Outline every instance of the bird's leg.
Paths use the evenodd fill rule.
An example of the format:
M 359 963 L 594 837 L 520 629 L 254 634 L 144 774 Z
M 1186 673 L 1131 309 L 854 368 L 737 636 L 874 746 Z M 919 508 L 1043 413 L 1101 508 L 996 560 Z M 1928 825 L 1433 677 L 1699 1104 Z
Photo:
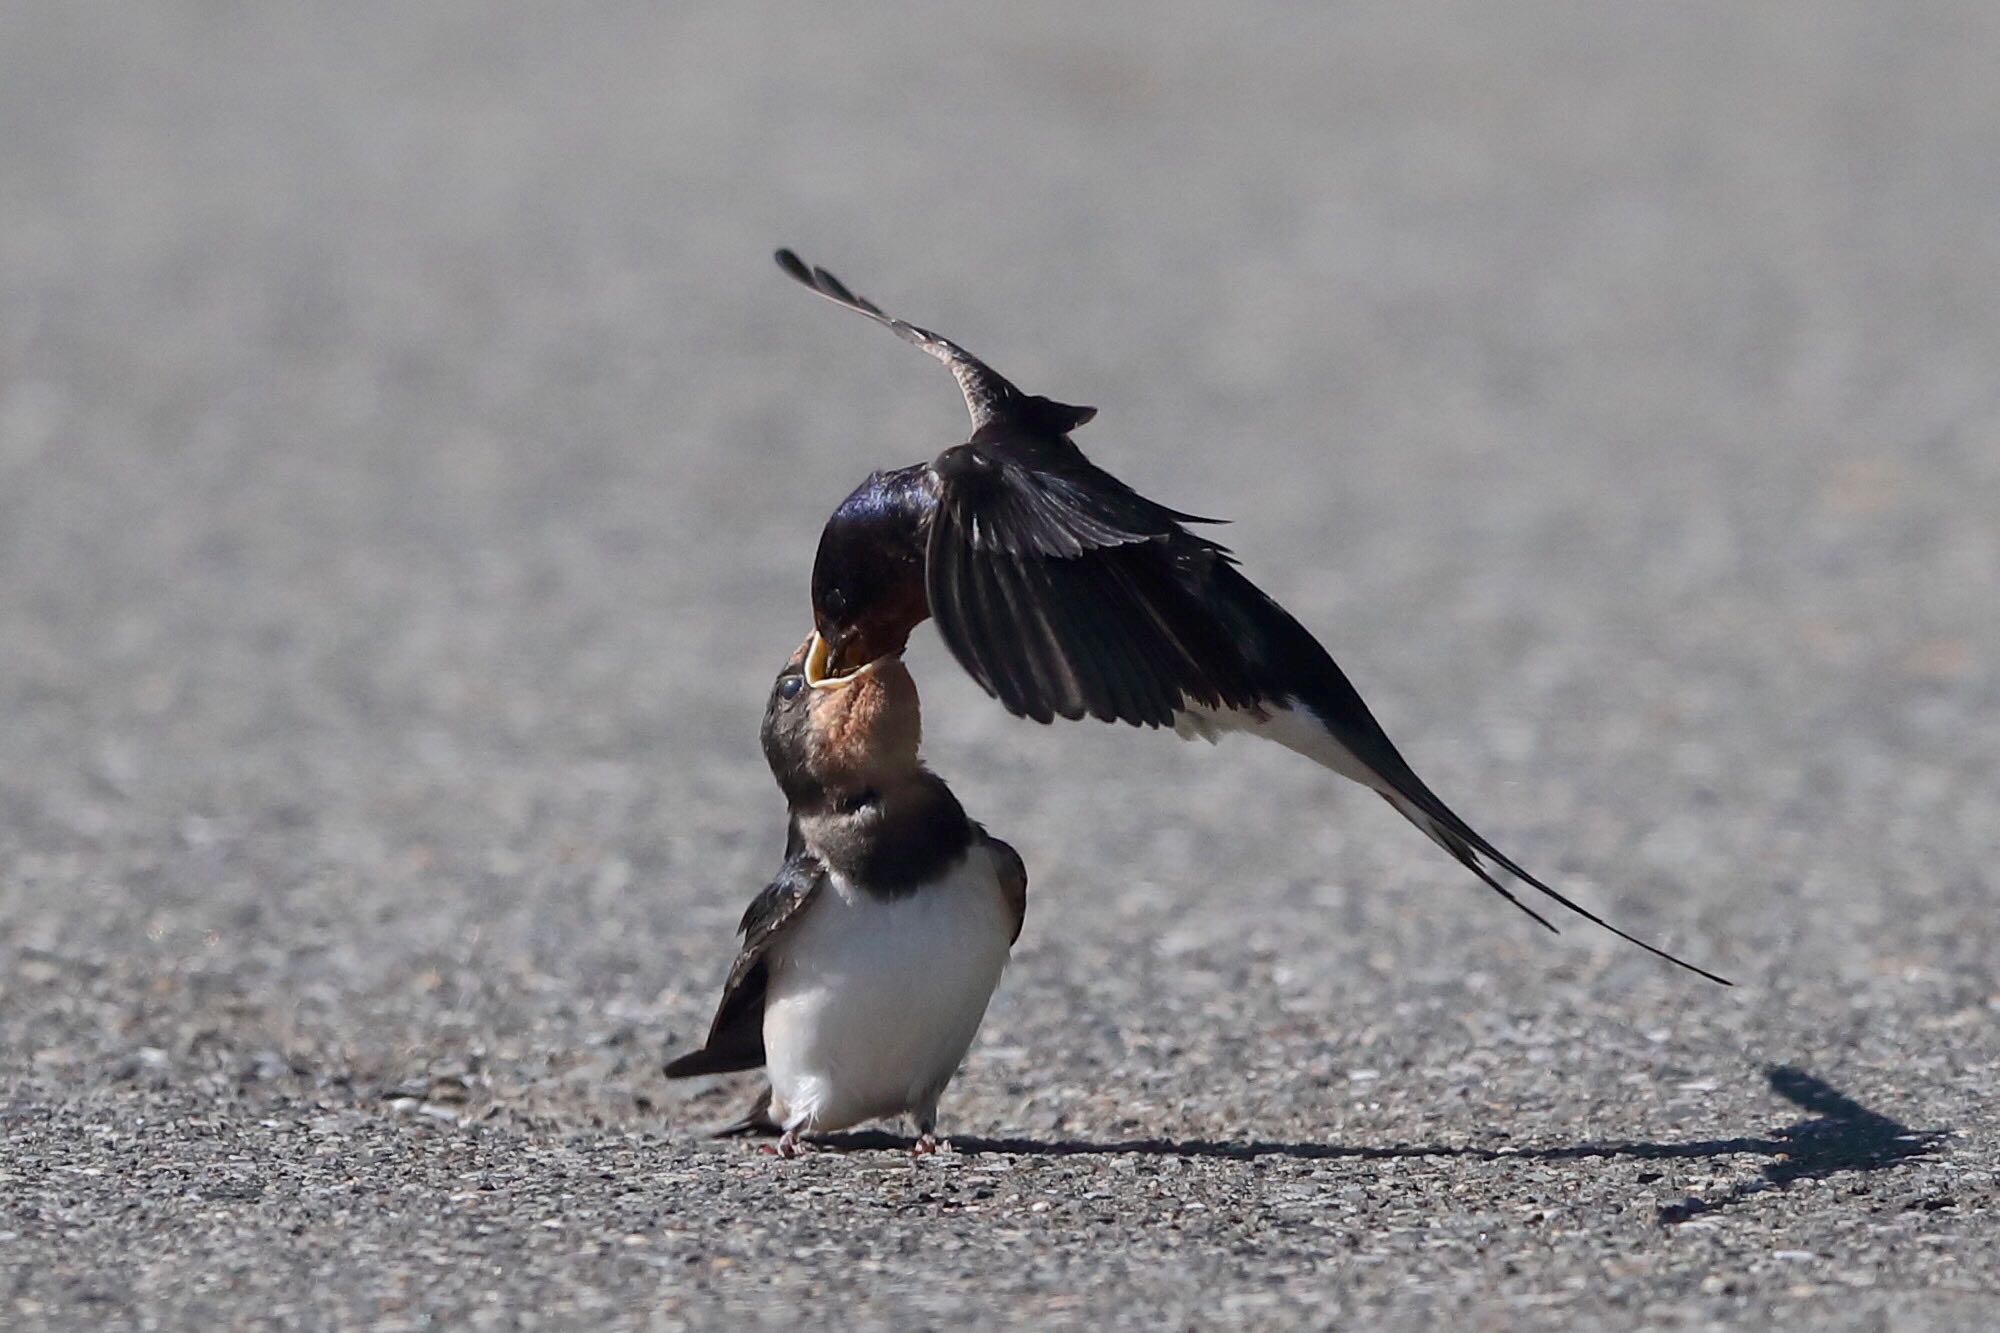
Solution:
M 934 1104 L 930 1109 L 920 1111 L 914 1116 L 918 1137 L 913 1141 L 910 1151 L 912 1160 L 937 1153 L 945 1145 L 935 1134 L 936 1118 Z
M 796 1128 L 785 1130 L 774 1144 L 760 1144 L 760 1152 L 790 1160 L 802 1155 L 804 1149 L 800 1142 Z

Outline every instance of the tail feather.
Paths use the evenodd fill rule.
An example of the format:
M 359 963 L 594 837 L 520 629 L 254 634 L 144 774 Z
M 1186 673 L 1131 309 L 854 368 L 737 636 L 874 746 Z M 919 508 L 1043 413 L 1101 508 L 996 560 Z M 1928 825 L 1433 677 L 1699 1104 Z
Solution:
M 1728 979 L 1668 952 L 1620 928 L 1543 882 L 1497 849 L 1418 782 L 1414 793 L 1393 788 L 1380 791 L 1389 803 L 1497 893 L 1549 930 L 1557 928 L 1504 887 L 1477 859 L 1483 857 L 1577 915 L 1669 963 L 1723 986 L 1734 985 Z
M 1577 915 L 1672 964 L 1727 987 L 1731 982 L 1620 929 L 1535 877 L 1477 833 L 1426 786 L 1397 751 L 1345 678 L 1315 644 L 1322 670 L 1313 690 L 1291 692 L 1271 699 L 1260 710 L 1216 709 L 1188 703 L 1173 720 L 1182 737 L 1205 736 L 1212 740 L 1222 731 L 1245 730 L 1264 736 L 1379 794 L 1396 810 L 1500 896 L 1548 930 L 1558 928 L 1498 880 L 1482 858 Z
M 1498 881 L 1478 860 L 1478 850 L 1462 836 L 1426 813 L 1401 794 L 1390 791 L 1381 793 L 1389 804 L 1495 892 L 1551 933 L 1560 933 L 1555 925 Z

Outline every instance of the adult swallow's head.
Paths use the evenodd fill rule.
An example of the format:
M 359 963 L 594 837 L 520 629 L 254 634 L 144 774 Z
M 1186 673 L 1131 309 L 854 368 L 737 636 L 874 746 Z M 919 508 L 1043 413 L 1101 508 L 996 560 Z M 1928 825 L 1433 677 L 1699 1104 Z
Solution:
M 828 670 L 843 673 L 884 655 L 903 651 L 911 630 L 928 616 L 924 578 L 924 529 L 933 502 L 927 468 L 921 465 L 873 474 L 841 503 L 824 527 L 812 571 L 811 586 L 816 628 L 826 643 Z

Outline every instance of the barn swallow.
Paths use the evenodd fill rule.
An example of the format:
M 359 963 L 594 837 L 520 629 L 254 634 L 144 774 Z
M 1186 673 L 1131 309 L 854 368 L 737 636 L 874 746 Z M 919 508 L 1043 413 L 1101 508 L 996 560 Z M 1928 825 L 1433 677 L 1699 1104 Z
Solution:
M 869 1120 L 909 1114 L 918 1132 L 913 1154 L 935 1152 L 937 1104 L 975 1035 L 1026 914 L 1026 874 L 1018 854 L 969 818 L 946 784 L 920 763 L 920 705 L 914 682 L 898 656 L 888 654 L 836 679 L 825 675 L 826 645 L 816 633 L 794 654 L 774 683 L 761 730 L 764 752 L 791 811 L 784 868 L 748 908 L 738 929 L 744 939 L 703 1047 L 664 1066 L 668 1078 L 766 1068 L 769 1084 L 747 1117 L 720 1132 L 781 1133 L 775 1152 L 795 1156 L 801 1134 L 838 1131 Z
M 1492 890 L 1553 932 L 1555 925 L 1502 884 L 1503 872 L 1569 910 L 1671 963 L 1726 986 L 1727 980 L 1615 927 L 1520 867 L 1447 806 L 1404 760 L 1347 677 L 1313 635 L 1242 573 L 1228 549 L 1190 528 L 1219 522 L 1157 504 L 1090 462 L 1069 437 L 1096 410 L 1025 393 L 955 342 L 886 313 L 827 272 L 781 249 L 775 259 L 788 275 L 819 295 L 890 330 L 943 364 L 957 382 L 972 420 L 969 438 L 926 463 L 874 473 L 838 506 L 823 530 L 812 575 L 813 614 L 834 676 L 903 650 L 914 627 L 930 617 L 963 669 L 1012 713 L 1044 723 L 1087 716 L 1215 739 L 1223 732 L 1246 731 L 1277 742 L 1374 791 Z

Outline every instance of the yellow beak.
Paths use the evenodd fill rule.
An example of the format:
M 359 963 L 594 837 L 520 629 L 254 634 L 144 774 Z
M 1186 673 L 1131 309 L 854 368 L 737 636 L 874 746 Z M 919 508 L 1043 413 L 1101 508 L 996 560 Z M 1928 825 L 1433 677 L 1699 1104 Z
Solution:
M 841 675 L 829 675 L 829 668 L 832 652 L 830 644 L 815 630 L 805 662 L 804 678 L 808 686 L 815 689 L 837 689 L 846 687 L 870 672 L 877 663 L 871 662 Z

